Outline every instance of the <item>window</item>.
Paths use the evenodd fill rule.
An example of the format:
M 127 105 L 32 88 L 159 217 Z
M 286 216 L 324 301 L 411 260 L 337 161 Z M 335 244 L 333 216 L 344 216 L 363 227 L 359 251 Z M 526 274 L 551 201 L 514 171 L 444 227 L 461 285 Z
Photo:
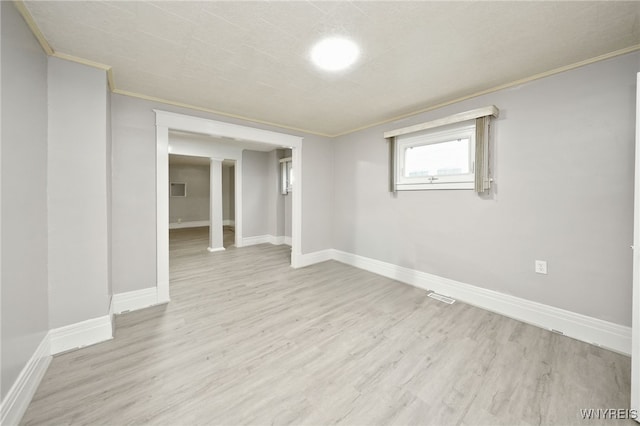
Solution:
M 494 105 L 490 105 L 419 124 L 384 132 L 384 137 L 389 143 L 389 192 L 401 190 L 458 189 L 473 189 L 479 194 L 490 190 L 492 181 L 489 168 L 490 123 L 492 117 L 497 118 L 500 110 Z
M 473 189 L 475 177 L 475 121 L 455 124 L 446 130 L 435 129 L 403 136 L 396 137 L 396 190 L 452 189 Z
M 170 185 L 170 196 L 173 197 L 186 197 L 186 183 L 181 183 L 171 182 Z
M 281 168 L 281 194 L 285 195 L 289 194 L 292 190 L 292 158 L 288 157 L 280 160 Z

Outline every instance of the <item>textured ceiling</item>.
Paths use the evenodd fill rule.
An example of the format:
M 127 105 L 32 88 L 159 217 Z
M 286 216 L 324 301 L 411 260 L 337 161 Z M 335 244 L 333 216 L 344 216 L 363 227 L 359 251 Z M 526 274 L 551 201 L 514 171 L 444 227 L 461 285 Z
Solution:
M 339 134 L 523 78 L 640 44 L 640 2 L 344 2 L 250 2 L 238 1 L 216 2 L 142 2 L 100 1 L 48 2 L 26 1 L 26 6 L 54 51 L 112 66 L 116 89 L 323 134 Z M 360 61 L 348 71 L 332 74 L 316 70 L 308 60 L 310 47 L 325 35 L 343 35 L 352 38 L 362 49 Z

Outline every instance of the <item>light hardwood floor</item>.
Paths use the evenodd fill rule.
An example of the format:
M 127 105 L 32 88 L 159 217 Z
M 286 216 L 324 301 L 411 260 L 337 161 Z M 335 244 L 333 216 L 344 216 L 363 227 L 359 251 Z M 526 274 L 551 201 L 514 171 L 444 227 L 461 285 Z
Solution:
M 384 425 L 388 424 L 463 425 L 612 424 L 606 421 L 580 421 L 580 408 L 628 408 L 631 366 L 629 358 L 458 302 L 450 306 L 426 297 L 424 291 L 332 261 L 297 270 L 290 269 L 288 246 L 260 245 L 210 254 L 203 245 L 194 243 L 195 230 L 171 231 L 171 304 L 117 316 L 114 340 L 55 357 L 25 416 L 23 424 L 152 424 L 175 425 L 210 424 L 308 424 Z

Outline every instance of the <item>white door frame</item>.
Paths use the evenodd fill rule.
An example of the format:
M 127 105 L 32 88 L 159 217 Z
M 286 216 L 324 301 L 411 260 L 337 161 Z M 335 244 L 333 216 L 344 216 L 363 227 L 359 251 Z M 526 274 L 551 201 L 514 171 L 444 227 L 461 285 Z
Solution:
M 637 74 L 636 97 L 636 131 L 635 154 L 634 204 L 634 227 L 633 250 L 633 284 L 632 307 L 632 326 L 631 393 L 631 404 L 630 408 L 636 412 L 640 417 L 640 73 Z M 636 418 L 636 421 L 640 422 L 640 418 Z
M 169 193 L 168 182 L 169 130 L 174 130 L 195 133 L 217 137 L 224 137 L 279 146 L 292 148 L 292 171 L 295 188 L 292 192 L 292 243 L 291 266 L 296 267 L 300 266 L 302 234 L 302 189 L 303 185 L 302 174 L 302 144 L 303 138 L 291 135 L 239 125 L 154 109 L 156 116 L 156 229 L 157 295 L 158 303 L 170 302 L 169 281 L 169 219 L 168 215 Z M 236 218 L 242 217 L 242 197 L 236 196 Z M 241 185 L 241 168 L 236 162 L 236 178 L 240 178 Z M 240 183 L 236 180 L 236 185 Z

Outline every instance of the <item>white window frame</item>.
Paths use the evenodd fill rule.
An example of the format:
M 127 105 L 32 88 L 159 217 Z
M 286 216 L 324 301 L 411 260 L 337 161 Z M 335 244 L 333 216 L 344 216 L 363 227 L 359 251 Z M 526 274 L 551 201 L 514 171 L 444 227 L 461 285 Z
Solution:
M 475 146 L 476 130 L 475 121 L 458 123 L 445 130 L 432 130 L 406 136 L 400 136 L 396 138 L 395 162 L 396 177 L 396 191 L 415 190 L 470 189 L 474 189 L 475 175 Z M 413 147 L 449 142 L 457 139 L 469 139 L 469 151 L 470 173 L 457 175 L 427 176 L 405 177 L 404 172 L 405 154 L 406 150 Z

